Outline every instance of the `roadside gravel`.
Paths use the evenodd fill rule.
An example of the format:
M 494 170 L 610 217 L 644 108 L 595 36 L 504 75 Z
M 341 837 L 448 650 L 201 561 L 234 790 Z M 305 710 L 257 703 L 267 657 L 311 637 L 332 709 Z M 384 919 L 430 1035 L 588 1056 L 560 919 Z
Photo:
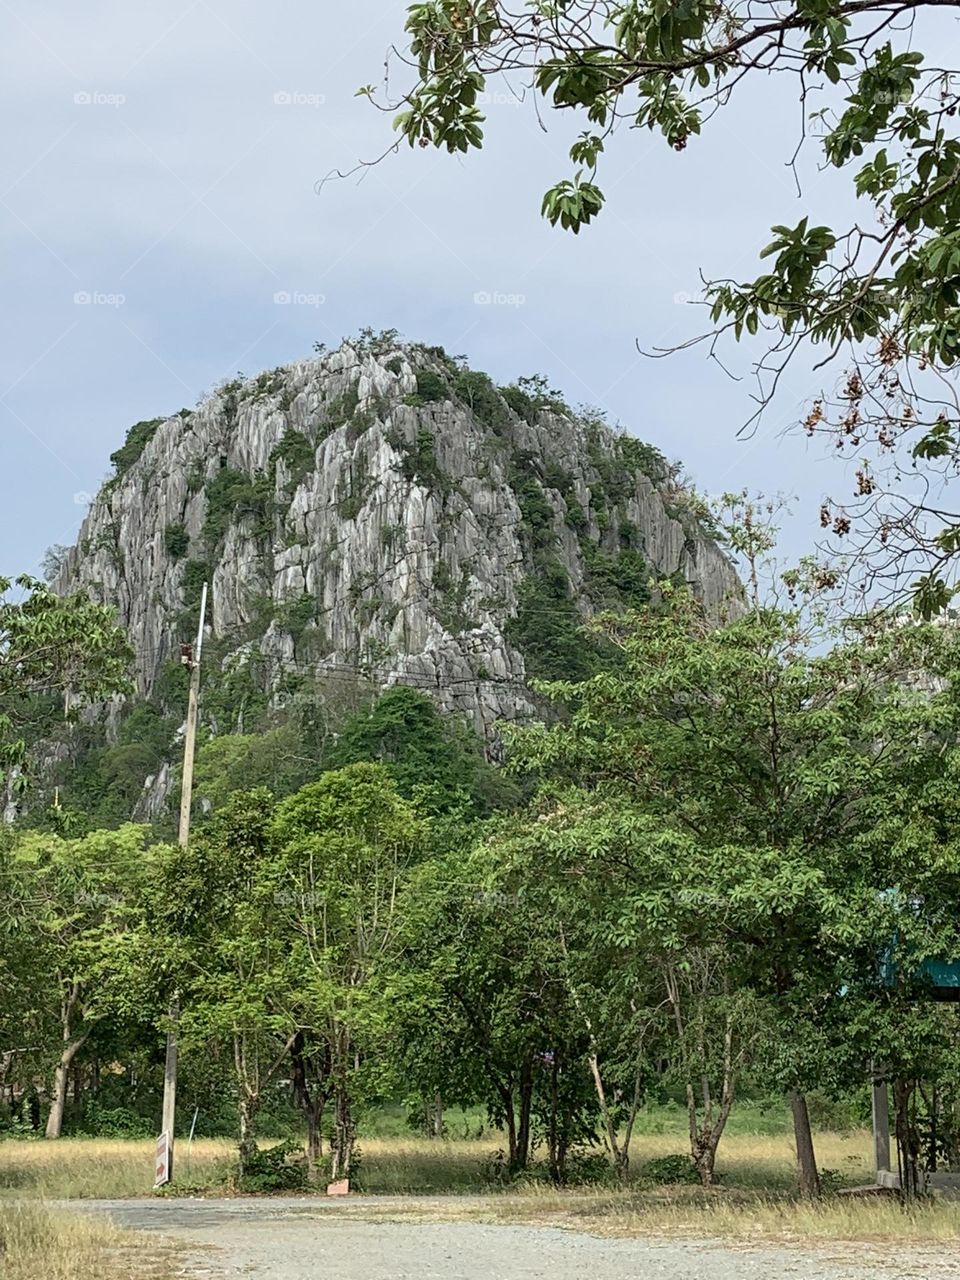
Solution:
M 184 1278 L 208 1280 L 242 1276 L 252 1280 L 439 1280 L 790 1280 L 938 1280 L 959 1275 L 958 1255 L 938 1249 L 899 1250 L 846 1244 L 809 1249 L 769 1245 L 735 1246 L 715 1241 L 603 1238 L 553 1227 L 454 1221 L 388 1221 L 390 1211 L 410 1210 L 411 1198 L 355 1198 L 346 1205 L 307 1199 L 229 1200 L 65 1201 L 56 1208 L 105 1214 L 121 1227 L 158 1233 L 177 1249 Z M 442 1217 L 443 1201 L 418 1200 L 427 1217 Z

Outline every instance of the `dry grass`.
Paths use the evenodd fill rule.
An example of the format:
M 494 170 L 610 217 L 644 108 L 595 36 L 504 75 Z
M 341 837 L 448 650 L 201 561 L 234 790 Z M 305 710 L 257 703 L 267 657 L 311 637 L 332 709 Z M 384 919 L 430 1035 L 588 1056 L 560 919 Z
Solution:
M 683 1151 L 683 1138 L 667 1135 L 640 1136 L 633 1152 L 634 1179 L 625 1190 L 579 1188 L 561 1192 L 535 1181 L 492 1194 L 480 1170 L 500 1146 L 495 1134 L 488 1139 L 435 1142 L 414 1137 L 367 1138 L 362 1141 L 364 1190 L 378 1195 L 430 1195 L 431 1201 L 388 1202 L 379 1208 L 347 1203 L 338 1212 L 394 1219 L 517 1221 L 545 1223 L 602 1234 L 713 1237 L 739 1240 L 903 1242 L 960 1246 L 960 1204 L 940 1201 L 907 1211 L 894 1199 L 831 1197 L 814 1206 L 796 1201 L 793 1146 L 788 1136 L 731 1135 L 724 1139 L 718 1170 L 721 1185 L 707 1193 L 695 1187 L 661 1188 L 643 1185 L 642 1166 L 654 1157 Z M 63 1139 L 55 1143 L 9 1140 L 0 1144 L 0 1195 L 59 1199 L 85 1197 L 117 1198 L 151 1193 L 153 1143 L 140 1141 Z M 850 1186 L 872 1182 L 869 1133 L 858 1131 L 847 1134 L 821 1133 L 817 1136 L 818 1161 Z M 225 1139 L 195 1142 L 188 1171 L 185 1142 L 179 1145 L 178 1183 L 223 1194 L 234 1159 L 233 1145 Z
M 52 1142 L 41 1140 L 6 1140 L 0 1144 L 0 1197 L 6 1196 L 50 1199 L 125 1198 L 151 1194 L 153 1189 L 155 1144 L 151 1141 L 138 1140 L 65 1138 Z M 214 1185 L 224 1180 L 235 1157 L 235 1146 L 228 1140 L 206 1140 L 193 1143 L 189 1171 L 186 1160 L 186 1143 L 178 1144 L 178 1179 L 191 1185 Z
M 55 1199 L 129 1197 L 152 1193 L 154 1143 L 140 1140 L 65 1138 L 52 1143 L 41 1140 L 7 1140 L 0 1144 L 0 1194 Z M 482 1193 L 491 1189 L 483 1171 L 501 1144 L 496 1134 L 482 1140 L 447 1140 L 439 1142 L 413 1136 L 361 1139 L 362 1173 L 364 1188 L 374 1194 L 435 1194 Z M 718 1171 L 723 1187 L 768 1195 L 790 1195 L 796 1178 L 792 1141 L 788 1136 L 730 1135 L 722 1143 Z M 228 1139 L 196 1140 L 188 1160 L 186 1142 L 178 1143 L 177 1182 L 187 1187 L 225 1187 L 235 1162 L 235 1147 Z M 847 1134 L 822 1133 L 816 1138 L 820 1167 L 835 1170 L 849 1186 L 872 1181 L 869 1133 L 857 1131 Z M 636 1177 L 651 1158 L 684 1151 L 683 1138 L 669 1135 L 638 1136 L 632 1150 L 632 1167 Z
M 94 1276 L 101 1280 L 166 1280 L 172 1275 L 162 1255 L 149 1247 L 145 1250 L 139 1241 L 102 1220 L 50 1212 L 38 1205 L 0 1204 L 0 1272 L 6 1280 L 88 1280 Z
M 656 1192 L 586 1193 L 581 1192 L 529 1194 L 522 1197 L 507 1196 L 493 1210 L 495 1220 L 535 1222 L 604 1235 L 678 1237 L 710 1237 L 741 1242 L 760 1241 L 807 1244 L 843 1241 L 879 1243 L 893 1241 L 905 1244 L 932 1244 L 960 1246 L 960 1203 L 939 1201 L 907 1210 L 894 1198 L 829 1197 L 817 1204 L 720 1189 L 708 1193 L 687 1188 Z

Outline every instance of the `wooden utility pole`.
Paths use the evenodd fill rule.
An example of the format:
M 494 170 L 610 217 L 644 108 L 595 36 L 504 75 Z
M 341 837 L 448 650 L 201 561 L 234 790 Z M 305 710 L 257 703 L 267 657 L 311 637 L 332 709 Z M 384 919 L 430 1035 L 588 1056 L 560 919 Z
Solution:
M 877 1064 L 871 1062 L 872 1086 L 872 1120 L 874 1151 L 874 1164 L 878 1182 L 883 1182 L 881 1174 L 889 1174 L 891 1169 L 891 1141 L 889 1117 L 889 1093 L 888 1084 Z
M 185 646 L 180 657 L 182 662 L 191 672 L 185 730 L 178 842 L 181 847 L 186 847 L 189 841 L 195 749 L 198 714 L 202 646 L 204 631 L 207 596 L 207 585 L 203 584 L 201 600 L 199 627 L 195 647 Z M 179 996 L 175 991 L 170 1001 L 165 1063 L 161 1132 L 161 1138 L 166 1140 L 166 1158 L 165 1182 L 173 1179 L 176 1094 L 178 1059 L 178 1036 Z
M 178 840 L 180 847 L 186 847 L 189 838 L 192 798 L 196 732 L 197 728 L 201 657 L 207 595 L 207 587 L 205 583 L 202 591 L 199 629 L 195 648 L 191 653 L 189 649 L 182 655 L 182 660 L 189 668 L 191 673 L 185 734 Z

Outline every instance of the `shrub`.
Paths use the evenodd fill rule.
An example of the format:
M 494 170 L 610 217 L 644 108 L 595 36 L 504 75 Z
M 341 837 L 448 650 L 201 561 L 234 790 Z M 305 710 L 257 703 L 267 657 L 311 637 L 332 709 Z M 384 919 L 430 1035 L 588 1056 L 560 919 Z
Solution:
M 153 1125 L 151 1120 L 126 1107 L 103 1108 L 93 1103 L 84 1109 L 82 1115 L 69 1125 L 70 1132 L 83 1136 L 107 1138 L 147 1138 L 153 1136 Z
M 110 459 L 114 466 L 116 478 L 121 477 L 136 463 L 159 428 L 166 420 L 164 416 L 136 423 L 129 429 L 123 446 L 112 454 Z
M 533 460 L 527 454 L 515 453 L 512 457 L 508 480 L 516 498 L 521 513 L 523 528 L 529 536 L 535 549 L 550 546 L 554 540 L 553 528 L 554 510 L 535 473 Z
M 558 560 L 550 559 L 539 565 L 537 576 L 526 579 L 520 586 L 518 614 L 506 623 L 505 636 L 524 656 L 528 676 L 548 680 L 583 680 L 594 674 L 596 667 L 596 650 L 587 640 L 582 630 L 582 620 L 570 595 L 567 574 Z
M 695 1166 L 688 1155 L 674 1154 L 656 1158 L 647 1162 L 641 1169 L 641 1176 L 644 1181 L 657 1185 L 698 1184 L 700 1179 Z
M 289 474 L 288 488 L 296 489 L 302 481 L 316 466 L 316 449 L 310 439 L 302 432 L 295 430 L 288 430 L 271 452 L 270 460 L 275 474 L 277 463 L 282 460 Z
M 252 515 L 256 521 L 254 532 L 256 537 L 268 533 L 273 504 L 273 481 L 266 475 L 250 476 L 233 468 L 223 467 L 206 487 L 207 507 L 203 533 L 205 545 L 212 552 L 220 543 L 234 519 L 241 520 Z
M 255 1146 L 244 1162 L 239 1174 L 238 1189 L 250 1193 L 304 1190 L 307 1185 L 307 1169 L 304 1154 L 299 1144 L 293 1140 L 288 1140 L 264 1151 Z
M 575 1152 L 568 1158 L 565 1180 L 568 1184 L 581 1185 L 610 1185 L 617 1181 L 616 1171 L 608 1158 L 600 1152 Z
M 181 524 L 170 524 L 164 531 L 164 544 L 167 555 L 175 561 L 186 555 L 189 547 L 189 536 L 185 527 Z
M 422 405 L 427 403 L 443 401 L 449 397 L 449 389 L 445 380 L 432 370 L 428 369 L 423 369 L 417 372 L 417 391 L 413 399 L 415 403 Z
M 511 420 L 506 404 L 487 374 L 466 369 L 458 371 L 453 389 L 457 398 L 471 409 L 476 418 L 496 434 L 502 435 L 509 429 Z
M 358 384 L 354 383 L 343 394 L 331 401 L 326 408 L 324 430 L 325 434 L 329 434 L 340 427 L 351 421 L 359 405 L 359 391 Z
M 417 432 L 415 444 L 411 447 L 404 439 L 394 445 L 403 456 L 400 471 L 404 478 L 411 482 L 418 481 L 427 488 L 443 495 L 453 491 L 456 486 L 449 476 L 442 470 L 436 455 L 436 445 L 435 438 L 429 430 L 422 429 Z
M 634 550 L 625 550 L 616 555 L 612 555 L 590 545 L 585 552 L 585 574 L 584 585 L 593 603 L 599 608 L 638 608 L 649 602 L 651 572 L 642 553 Z

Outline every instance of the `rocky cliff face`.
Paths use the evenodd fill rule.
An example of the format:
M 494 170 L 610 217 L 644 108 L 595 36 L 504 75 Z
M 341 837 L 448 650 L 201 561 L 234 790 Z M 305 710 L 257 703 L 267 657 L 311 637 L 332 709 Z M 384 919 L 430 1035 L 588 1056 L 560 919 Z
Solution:
M 245 697 L 259 694 L 277 705 L 295 688 L 359 675 L 381 686 L 404 681 L 429 691 L 444 708 L 466 713 L 480 729 L 531 712 L 530 673 L 549 672 L 549 632 L 565 609 L 585 617 L 601 606 L 637 602 L 651 577 L 683 577 L 714 613 L 738 594 L 738 581 L 725 554 L 710 537 L 693 496 L 681 489 L 657 452 L 567 408 L 537 380 L 502 389 L 437 350 L 368 335 L 341 349 L 221 387 L 195 410 L 137 425 L 113 459 L 117 473 L 95 499 L 59 579 L 60 590 L 80 588 L 117 606 L 137 653 L 140 692 L 150 697 L 166 666 L 195 629 L 201 583 L 211 583 L 210 660 L 213 677 L 246 691 L 206 712 L 221 732 L 243 727 Z

